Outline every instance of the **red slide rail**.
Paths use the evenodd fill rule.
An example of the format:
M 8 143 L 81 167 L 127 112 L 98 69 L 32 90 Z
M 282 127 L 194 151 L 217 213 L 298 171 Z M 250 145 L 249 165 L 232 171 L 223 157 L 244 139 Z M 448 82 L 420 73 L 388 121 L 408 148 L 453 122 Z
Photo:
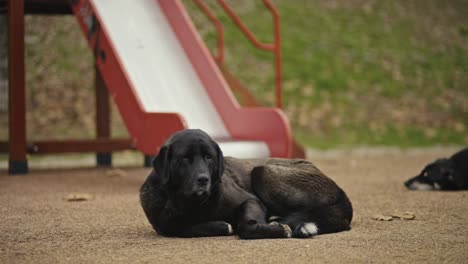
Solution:
M 215 27 L 217 31 L 217 54 L 213 55 L 218 64 L 223 64 L 224 62 L 224 30 L 223 26 L 221 22 L 214 14 L 202 1 L 203 0 L 194 0 L 194 2 L 207 17 L 208 17 Z
M 99 70 L 110 94 L 118 106 L 119 111 L 130 134 L 134 145 L 146 155 L 153 155 L 157 154 L 159 148 L 173 132 L 187 128 L 186 120 L 178 113 L 151 113 L 145 112 L 144 108 L 136 95 L 133 85 L 129 79 L 112 41 L 107 32 L 105 27 L 101 27 L 102 23 L 98 13 L 95 13 L 95 8 L 92 0 L 73 0 L 70 2 L 73 11 L 76 16 L 80 26 L 86 37 L 90 47 L 94 52 L 96 66 Z
M 272 157 L 291 157 L 292 153 L 292 136 L 287 117 L 280 109 L 256 107 L 252 108 L 242 108 L 237 102 L 213 57 L 205 45 L 191 21 L 181 1 L 179 0 L 168 1 L 162 0 L 157 0 L 168 21 L 201 81 L 215 107 L 219 113 L 227 129 L 233 138 L 239 140 L 247 140 L 262 141 L 267 143 Z
M 247 39 L 256 47 L 263 50 L 268 51 L 273 53 L 275 57 L 276 95 L 276 105 L 279 109 L 283 107 L 282 98 L 282 75 L 281 52 L 281 44 L 280 21 L 278 12 L 272 3 L 268 0 L 263 0 L 264 4 L 272 14 L 274 27 L 274 43 L 264 43 L 260 42 L 235 13 L 231 7 L 223 0 L 218 0 L 218 2 L 223 9 L 238 27 Z M 224 30 L 221 22 L 208 7 L 204 4 L 202 0 L 194 0 L 194 2 L 200 9 L 210 20 L 215 26 L 218 34 L 217 45 L 217 54 L 214 55 L 216 61 L 221 65 L 224 63 Z
M 260 141 L 267 143 L 272 157 L 291 157 L 292 151 L 292 136 L 287 118 L 281 110 L 273 108 L 241 108 L 237 102 L 210 53 L 202 41 L 184 8 L 180 0 L 154 0 L 160 7 L 204 87 L 233 139 Z M 94 0 L 71 0 L 72 8 L 87 39 L 90 47 L 94 52 L 96 65 L 100 72 L 112 97 L 116 103 L 135 146 L 146 155 L 154 155 L 169 135 L 176 131 L 188 128 L 184 118 L 178 113 L 150 113 L 145 111 L 126 72 L 125 68 L 106 29 L 106 25 L 101 22 L 100 15 L 94 5 Z

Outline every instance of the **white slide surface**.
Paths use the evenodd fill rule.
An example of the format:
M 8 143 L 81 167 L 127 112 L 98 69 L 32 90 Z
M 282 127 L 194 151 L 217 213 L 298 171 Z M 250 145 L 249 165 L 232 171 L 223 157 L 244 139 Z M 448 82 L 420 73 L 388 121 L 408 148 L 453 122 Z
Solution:
M 93 4 L 112 43 L 137 96 L 146 112 L 176 112 L 181 114 L 186 121 L 189 128 L 198 128 L 204 130 L 219 143 L 224 155 L 242 158 L 252 158 L 269 157 L 270 153 L 266 143 L 255 141 L 237 141 L 232 139 L 221 118 L 201 82 L 156 0 L 93 0 Z

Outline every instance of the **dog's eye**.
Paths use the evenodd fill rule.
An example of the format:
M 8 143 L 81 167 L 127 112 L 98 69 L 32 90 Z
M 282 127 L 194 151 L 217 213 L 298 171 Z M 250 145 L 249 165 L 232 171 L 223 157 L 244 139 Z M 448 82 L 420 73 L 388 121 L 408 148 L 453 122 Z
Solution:
M 212 160 L 212 156 L 208 154 L 205 155 L 205 160 Z
M 190 156 L 186 156 L 184 157 L 183 158 L 184 163 L 185 162 L 192 163 L 192 157 Z

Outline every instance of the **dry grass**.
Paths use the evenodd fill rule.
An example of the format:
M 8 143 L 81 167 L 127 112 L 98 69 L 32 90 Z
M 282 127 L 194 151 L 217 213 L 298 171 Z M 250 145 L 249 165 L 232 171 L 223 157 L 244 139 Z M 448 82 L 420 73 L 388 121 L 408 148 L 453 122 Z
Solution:
M 276 0 L 276 4 L 281 14 L 285 109 L 301 142 L 311 147 L 327 148 L 353 146 L 362 144 L 412 146 L 447 144 L 467 144 L 468 118 L 468 44 L 468 6 L 464 0 L 443 1 L 433 0 L 402 1 L 349 0 L 300 0 L 292 1 Z M 28 16 L 26 20 L 26 38 L 28 105 L 28 137 L 33 140 L 47 138 L 89 138 L 94 136 L 94 124 L 93 59 L 74 17 L 58 17 Z M 206 1 L 215 11 L 226 26 L 226 60 L 229 67 L 265 105 L 274 105 L 272 57 L 264 52 L 254 50 L 213 1 Z M 271 17 L 259 1 L 228 1 L 261 40 L 267 42 L 271 40 Z M 184 1 L 202 35 L 210 47 L 215 48 L 215 35 L 213 26 L 196 8 L 191 1 Z M 113 135 L 124 137 L 127 133 L 115 108 L 113 114 Z M 6 113 L 0 111 L 0 140 L 7 137 Z

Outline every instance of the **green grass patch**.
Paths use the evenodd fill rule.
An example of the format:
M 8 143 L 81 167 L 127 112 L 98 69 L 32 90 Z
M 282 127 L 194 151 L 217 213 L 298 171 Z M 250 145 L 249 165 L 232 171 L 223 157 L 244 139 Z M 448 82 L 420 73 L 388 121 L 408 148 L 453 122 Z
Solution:
M 468 22 L 467 18 L 468 2 L 460 0 L 446 1 L 433 0 L 417 1 L 371 1 L 274 0 L 281 17 L 284 109 L 290 119 L 296 138 L 309 147 L 326 148 L 368 145 L 418 146 L 448 144 L 468 144 Z M 93 62 L 92 55 L 73 17 L 54 17 L 26 16 L 26 51 L 28 102 L 28 136 L 34 139 L 49 138 L 89 138 L 94 136 Z M 253 47 L 216 2 L 206 1 L 225 26 L 226 65 L 264 106 L 274 106 L 275 79 L 272 54 Z M 272 17 L 260 1 L 228 1 L 250 30 L 265 44 L 273 40 Z M 216 29 L 190 0 L 182 0 L 211 51 L 216 51 Z M 112 128 L 114 136 L 126 136 L 127 132 L 118 114 L 114 111 Z M 6 113 L 0 116 L 0 138 L 6 138 Z
M 408 126 L 403 128 L 397 128 L 390 126 L 383 132 L 376 133 L 366 128 L 353 128 L 334 130 L 329 133 L 322 135 L 312 135 L 306 130 L 300 129 L 294 130 L 294 135 L 297 140 L 306 147 L 318 149 L 349 148 L 362 145 L 375 146 L 398 146 L 403 148 L 420 147 L 435 145 L 467 145 L 464 141 L 466 134 L 447 129 L 439 129 L 432 131 L 430 136 L 421 128 Z
M 466 144 L 466 133 L 464 127 L 459 131 L 452 129 L 455 122 L 468 124 L 468 88 L 468 46 L 466 40 L 468 24 L 462 12 L 468 6 L 463 1 L 442 3 L 434 0 L 421 2 L 393 1 L 365 1 L 359 4 L 350 2 L 335 3 L 313 0 L 279 1 L 275 3 L 281 15 L 284 89 L 284 105 L 313 111 L 327 101 L 332 106 L 324 115 L 290 114 L 295 134 L 301 142 L 309 146 L 324 148 L 369 144 L 376 145 L 419 146 L 439 144 Z M 269 53 L 252 48 L 232 22 L 214 2 L 208 2 L 225 26 L 227 51 L 226 64 L 260 101 L 269 107 L 273 105 L 267 94 L 273 92 L 274 86 L 273 57 Z M 230 3 L 246 24 L 262 41 L 269 42 L 272 38 L 272 25 L 270 16 L 259 1 L 254 3 Z M 216 35 L 210 23 L 189 1 L 184 1 L 208 45 L 214 51 L 216 44 Z M 298 120 L 301 115 L 310 121 L 304 123 L 328 123 L 330 118 L 338 118 L 347 121 L 335 126 L 325 125 L 316 130 L 311 126 L 299 124 Z M 396 118 L 390 112 L 378 111 L 381 104 L 390 110 L 401 109 L 402 113 Z M 375 133 L 365 122 L 373 122 L 384 128 L 384 132 Z M 380 116 L 376 117 L 374 112 L 378 112 Z M 359 126 L 352 123 L 364 124 Z

